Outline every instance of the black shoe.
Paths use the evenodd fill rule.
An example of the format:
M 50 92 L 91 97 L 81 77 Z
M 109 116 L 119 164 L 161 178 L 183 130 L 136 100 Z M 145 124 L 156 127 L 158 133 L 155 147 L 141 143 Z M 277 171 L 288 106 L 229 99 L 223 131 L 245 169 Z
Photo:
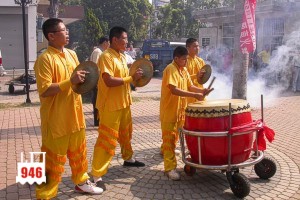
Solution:
M 106 192 L 106 187 L 103 181 L 99 181 L 93 184 L 96 184 L 96 186 L 102 188 L 104 192 L 105 190 Z
M 136 160 L 134 163 L 126 161 L 124 161 L 123 166 L 136 167 L 144 167 L 145 165 L 145 164 Z

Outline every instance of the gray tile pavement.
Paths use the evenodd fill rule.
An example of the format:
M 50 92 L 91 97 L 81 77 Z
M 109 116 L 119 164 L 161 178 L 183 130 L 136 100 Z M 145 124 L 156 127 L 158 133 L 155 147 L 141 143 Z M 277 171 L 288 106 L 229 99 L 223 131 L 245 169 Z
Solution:
M 198 170 L 196 174 L 192 177 L 186 175 L 183 170 L 183 164 L 179 155 L 178 160 L 178 168 L 182 176 L 182 180 L 177 182 L 168 180 L 163 171 L 163 160 L 159 152 L 161 141 L 161 135 L 158 112 L 159 114 L 160 79 L 153 78 L 148 85 L 133 92 L 134 100 L 132 111 L 134 123 L 133 146 L 136 158 L 146 163 L 146 168 L 126 168 L 122 166 L 123 161 L 120 155 L 120 147 L 116 151 L 116 155 L 112 161 L 107 175 L 103 177 L 107 189 L 103 194 L 94 196 L 77 194 L 73 192 L 73 184 L 70 178 L 71 173 L 67 162 L 59 190 L 57 199 L 236 199 L 233 195 L 225 175 L 218 171 Z M 277 165 L 277 173 L 269 180 L 262 180 L 257 177 L 252 166 L 240 170 L 249 180 L 251 184 L 251 193 L 244 199 L 300 199 L 300 177 L 299 172 L 300 160 L 299 156 L 300 138 L 300 96 L 288 96 L 275 99 L 275 104 L 264 109 L 265 115 L 265 121 L 267 125 L 275 130 L 276 134 L 275 140 L 272 144 L 268 144 L 266 155 L 274 160 Z M 6 88 L 3 84 L 4 80 L 0 78 L 0 105 L 6 105 L 0 111 L 0 199 L 35 199 L 34 186 L 17 184 L 15 178 L 17 173 L 15 164 L 20 161 L 20 152 L 39 151 L 41 142 L 39 106 L 15 107 L 25 101 L 25 96 L 21 91 L 9 96 Z M 92 105 L 85 103 L 84 108 L 87 124 L 87 139 L 89 166 L 90 171 L 93 149 L 97 136 L 97 129 L 93 125 Z M 33 85 L 30 94 L 32 102 L 38 102 L 38 97 Z M 252 114 L 254 119 L 260 118 L 260 109 L 253 109 Z

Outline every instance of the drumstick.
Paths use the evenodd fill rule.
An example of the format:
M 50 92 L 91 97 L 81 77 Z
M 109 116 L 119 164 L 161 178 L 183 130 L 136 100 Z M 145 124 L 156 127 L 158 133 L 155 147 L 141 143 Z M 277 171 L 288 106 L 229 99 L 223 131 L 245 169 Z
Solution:
M 216 78 L 215 76 L 214 76 L 207 89 L 210 89 L 212 85 Z
M 206 93 L 204 93 L 204 96 L 207 96 L 210 92 L 214 90 L 214 88 L 211 89 L 211 90 Z

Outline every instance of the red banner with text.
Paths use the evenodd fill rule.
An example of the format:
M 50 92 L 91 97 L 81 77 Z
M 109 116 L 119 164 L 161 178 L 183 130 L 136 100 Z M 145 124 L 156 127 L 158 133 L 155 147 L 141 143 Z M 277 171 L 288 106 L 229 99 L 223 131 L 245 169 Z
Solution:
M 248 53 L 255 51 L 256 47 L 256 33 L 255 18 L 256 0 L 245 0 L 244 9 L 243 19 L 242 24 L 240 39 L 240 48 L 243 54 Z

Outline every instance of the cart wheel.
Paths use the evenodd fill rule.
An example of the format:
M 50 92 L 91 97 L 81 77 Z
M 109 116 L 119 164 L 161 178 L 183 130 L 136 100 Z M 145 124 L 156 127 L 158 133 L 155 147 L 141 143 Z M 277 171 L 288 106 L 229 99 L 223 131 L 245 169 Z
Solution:
M 234 173 L 232 176 L 232 182 L 233 182 L 230 186 L 231 189 L 234 195 L 239 198 L 243 198 L 247 196 L 250 192 L 250 183 L 246 176 L 240 173 Z
M 14 92 L 14 85 L 10 84 L 8 90 L 10 94 L 13 94 Z
M 266 157 L 259 162 L 260 163 L 255 164 L 254 169 L 256 174 L 262 179 L 268 179 L 274 176 L 277 170 L 277 167 L 275 163 L 272 159 Z
M 186 175 L 191 176 L 193 176 L 196 172 L 196 168 L 188 165 L 185 165 L 184 168 L 184 172 L 185 170 Z
M 196 168 L 188 165 L 185 165 L 184 168 L 185 173 L 189 176 L 193 176 L 196 172 Z M 190 162 L 193 162 L 192 159 L 193 158 L 187 157 L 186 160 Z

